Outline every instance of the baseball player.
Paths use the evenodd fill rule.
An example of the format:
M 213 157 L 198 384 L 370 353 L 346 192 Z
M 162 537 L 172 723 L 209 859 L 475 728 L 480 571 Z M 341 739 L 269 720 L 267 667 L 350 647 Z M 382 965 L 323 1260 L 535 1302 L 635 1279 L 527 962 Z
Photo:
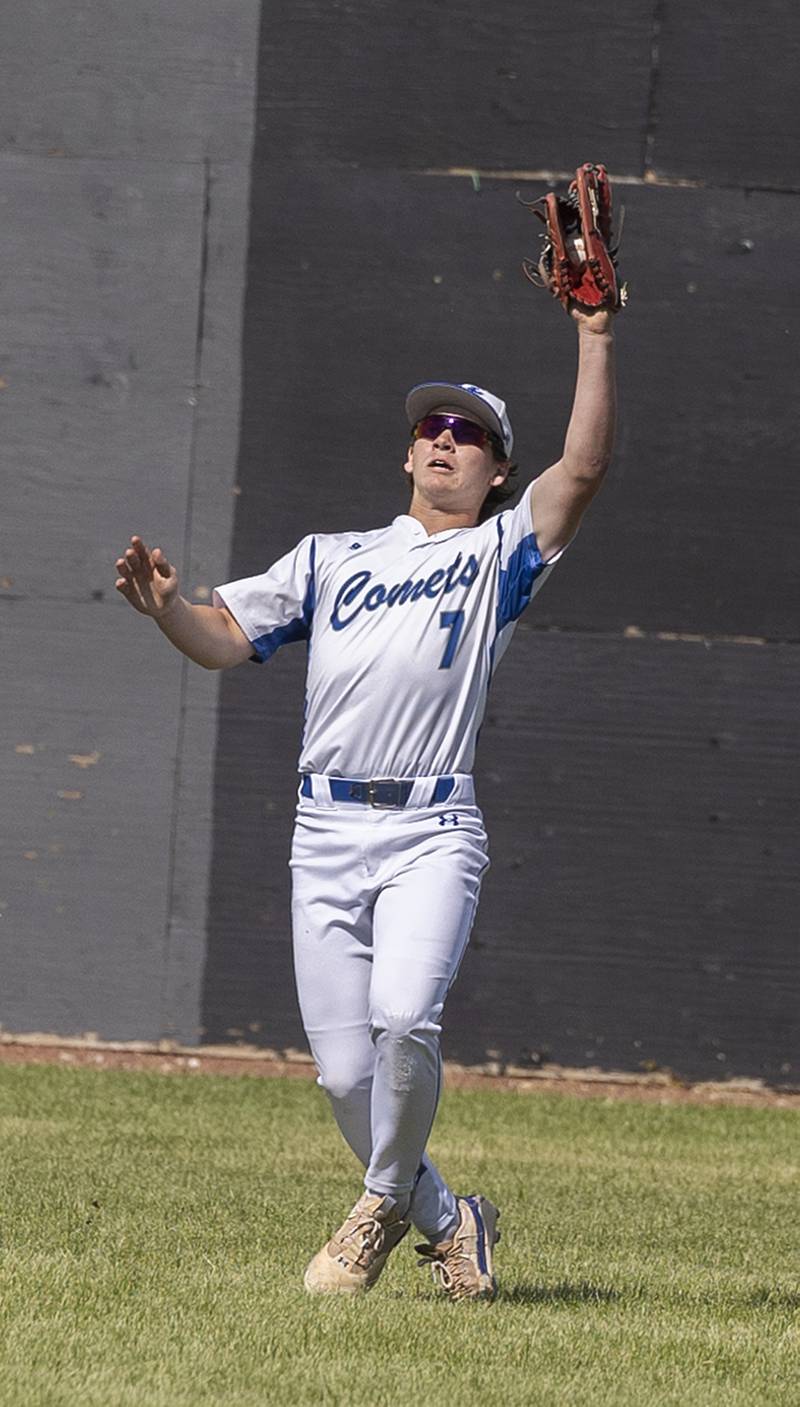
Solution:
M 488 858 L 486 836 L 471 777 L 475 745 L 490 682 L 522 613 L 570 542 L 610 463 L 615 418 L 612 311 L 574 308 L 579 351 L 575 398 L 562 456 L 526 489 L 514 507 L 505 507 L 514 438 L 504 401 L 472 384 L 426 383 L 413 387 L 405 403 L 411 439 L 404 466 L 411 490 L 410 507 L 385 528 L 309 536 L 264 573 L 217 587 L 212 606 L 190 604 L 179 595 L 177 569 L 137 536 L 117 563 L 117 589 L 191 659 L 211 670 L 269 658 L 282 644 L 305 639 L 309 647 L 305 729 L 299 763 L 299 795 L 292 851 L 294 956 L 299 1001 L 308 1041 L 342 1135 L 365 1168 L 364 1193 L 304 1273 L 307 1291 L 355 1294 L 371 1288 L 412 1222 L 426 1240 L 418 1249 L 440 1287 L 453 1299 L 492 1299 L 496 1292 L 493 1257 L 499 1211 L 484 1195 L 456 1196 L 426 1152 L 441 1085 L 440 1031 L 444 1005 L 466 947 Z

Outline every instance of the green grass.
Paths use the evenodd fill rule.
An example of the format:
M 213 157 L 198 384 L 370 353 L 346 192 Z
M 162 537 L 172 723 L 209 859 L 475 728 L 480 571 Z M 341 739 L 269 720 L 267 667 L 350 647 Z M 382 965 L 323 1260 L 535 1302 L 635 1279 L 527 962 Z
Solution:
M 372 1294 L 360 1302 L 308 1299 L 302 1291 L 302 1268 L 360 1192 L 360 1174 L 336 1133 L 323 1094 L 303 1080 L 148 1075 L 25 1066 L 0 1068 L 0 1404 L 4 1407 L 171 1407 L 340 1404 L 344 1407 L 500 1407 L 603 1407 L 759 1407 L 798 1404 L 797 1119 L 789 1110 L 644 1105 L 487 1091 L 444 1096 L 431 1151 L 459 1191 L 482 1190 L 503 1207 L 503 1236 L 497 1259 L 502 1288 L 496 1304 L 453 1304 L 441 1298 L 404 1241 Z

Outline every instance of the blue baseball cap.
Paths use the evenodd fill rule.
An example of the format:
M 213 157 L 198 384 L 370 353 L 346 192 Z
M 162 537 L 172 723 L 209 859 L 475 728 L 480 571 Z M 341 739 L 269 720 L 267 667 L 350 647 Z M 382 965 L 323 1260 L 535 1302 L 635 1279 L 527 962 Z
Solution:
M 475 385 L 464 383 L 429 382 L 420 384 L 412 388 L 406 399 L 406 411 L 409 424 L 413 429 L 428 413 L 445 406 L 460 409 L 487 427 L 500 440 L 506 458 L 510 457 L 513 446 L 513 433 L 504 402 L 487 390 Z

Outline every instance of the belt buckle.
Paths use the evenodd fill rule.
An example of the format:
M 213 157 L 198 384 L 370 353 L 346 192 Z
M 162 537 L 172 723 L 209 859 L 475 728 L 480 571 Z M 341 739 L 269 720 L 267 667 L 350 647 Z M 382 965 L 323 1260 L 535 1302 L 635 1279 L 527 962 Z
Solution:
M 400 798 L 401 781 L 385 777 L 384 779 L 372 779 L 367 782 L 367 792 L 369 805 L 375 809 L 403 809 L 405 804 Z M 394 796 L 394 800 L 379 799 L 379 788 L 384 789 L 388 788 L 393 790 L 390 794 Z

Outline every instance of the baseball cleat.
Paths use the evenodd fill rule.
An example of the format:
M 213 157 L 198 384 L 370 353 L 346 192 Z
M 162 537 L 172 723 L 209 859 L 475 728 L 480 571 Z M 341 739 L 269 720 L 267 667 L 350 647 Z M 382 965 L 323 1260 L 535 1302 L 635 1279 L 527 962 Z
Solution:
M 311 1293 L 333 1293 L 356 1294 L 369 1290 L 378 1279 L 390 1253 L 408 1231 L 411 1221 L 398 1217 L 392 1197 L 365 1193 L 355 1205 L 343 1224 L 327 1244 L 313 1258 L 305 1271 L 304 1288 Z
M 496 1226 L 499 1215 L 498 1209 L 482 1195 L 456 1198 L 459 1224 L 451 1240 L 430 1245 L 424 1244 L 415 1248 L 421 1257 L 419 1265 L 429 1264 L 434 1282 L 454 1300 L 471 1299 L 492 1301 L 496 1294 L 492 1252 L 499 1236 Z

